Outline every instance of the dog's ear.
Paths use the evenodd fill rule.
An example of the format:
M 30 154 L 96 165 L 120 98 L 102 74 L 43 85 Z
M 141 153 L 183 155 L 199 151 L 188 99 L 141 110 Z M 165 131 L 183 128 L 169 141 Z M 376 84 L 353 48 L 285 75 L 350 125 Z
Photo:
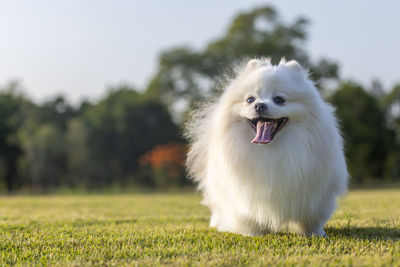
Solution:
M 246 66 L 247 69 L 252 69 L 256 68 L 270 64 L 268 59 L 262 59 L 264 60 L 256 59 L 252 59 L 249 61 L 248 62 Z
M 261 61 L 257 59 L 250 59 L 252 60 L 248 61 L 246 68 L 255 68 L 260 66 L 261 65 Z
M 282 64 L 288 69 L 294 73 L 296 73 L 299 77 L 303 78 L 307 78 L 308 75 L 306 70 L 296 61 L 294 60 L 292 60 L 287 62 L 285 61 L 280 63 L 280 65 Z
M 289 69 L 296 71 L 300 73 L 303 72 L 303 68 L 301 66 L 297 61 L 293 60 L 290 61 L 285 64 Z

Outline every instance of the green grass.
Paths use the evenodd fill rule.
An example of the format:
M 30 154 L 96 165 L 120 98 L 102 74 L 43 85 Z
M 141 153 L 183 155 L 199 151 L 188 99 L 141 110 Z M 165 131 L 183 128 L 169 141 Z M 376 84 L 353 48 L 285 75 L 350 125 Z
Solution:
M 350 192 L 340 203 L 340 207 L 326 226 L 327 238 L 307 237 L 290 234 L 270 234 L 259 237 L 244 237 L 236 234 L 220 233 L 208 227 L 209 210 L 199 204 L 201 196 L 189 193 L 113 195 L 24 196 L 0 197 L 0 266 L 9 265 L 113 265 L 117 266 L 126 265 L 226 265 L 311 265 L 320 266 L 335 265 L 400 266 L 400 189 L 381 189 L 379 190 L 358 190 Z

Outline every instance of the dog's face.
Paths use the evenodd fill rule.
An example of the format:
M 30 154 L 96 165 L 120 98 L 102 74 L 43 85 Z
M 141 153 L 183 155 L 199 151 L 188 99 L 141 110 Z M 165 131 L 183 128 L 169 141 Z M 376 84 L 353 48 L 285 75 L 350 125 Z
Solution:
M 234 119 L 233 123 L 247 123 L 247 126 L 254 132 L 254 139 L 249 141 L 253 143 L 267 144 L 284 132 L 287 125 L 301 122 L 311 115 L 312 111 L 315 107 L 315 100 L 317 96 L 315 88 L 300 65 L 296 61 L 283 62 L 276 66 L 273 66 L 266 62 L 255 60 L 251 60 L 243 72 L 239 76 L 227 91 L 225 99 L 229 104 Z

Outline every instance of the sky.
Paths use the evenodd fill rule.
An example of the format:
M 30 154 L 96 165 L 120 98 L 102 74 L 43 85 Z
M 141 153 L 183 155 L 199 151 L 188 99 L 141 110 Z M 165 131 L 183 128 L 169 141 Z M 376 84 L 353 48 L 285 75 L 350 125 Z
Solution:
M 127 82 L 139 89 L 145 88 L 149 80 L 156 71 L 158 56 L 163 50 L 177 46 L 185 45 L 198 49 L 205 47 L 207 43 L 222 36 L 237 13 L 268 4 L 276 8 L 284 22 L 290 22 L 301 15 L 310 20 L 306 49 L 313 60 L 324 57 L 339 63 L 341 78 L 354 80 L 368 86 L 373 79 L 379 79 L 387 89 L 400 82 L 400 73 L 397 65 L 400 61 L 400 14 L 400 1 L 392 0 L 338 0 L 334 1 L 320 0 L 277 0 L 273 1 L 239 0 L 234 1 L 222 0 L 217 1 L 151 0 L 144 1 L 132 0 L 21 0 L 17 1 L 5 0 L 0 2 L 0 87 L 5 86 L 9 81 L 18 80 L 28 96 L 39 102 L 47 100 L 59 94 L 63 94 L 71 101 L 76 103 L 83 99 L 97 100 L 104 95 L 108 87 Z

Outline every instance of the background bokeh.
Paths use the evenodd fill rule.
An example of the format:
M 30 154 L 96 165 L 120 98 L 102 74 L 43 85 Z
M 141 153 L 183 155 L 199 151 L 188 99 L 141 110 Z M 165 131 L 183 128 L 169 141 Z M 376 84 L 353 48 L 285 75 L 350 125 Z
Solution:
M 5 82 L 0 87 L 0 191 L 5 192 L 29 192 L 38 193 L 64 189 L 79 190 L 98 190 L 106 188 L 163 188 L 187 186 L 191 184 L 185 177 L 184 163 L 187 146 L 181 130 L 188 108 L 217 90 L 219 78 L 227 67 L 239 59 L 268 56 L 276 63 L 282 57 L 297 60 L 309 69 L 312 77 L 325 99 L 336 107 L 345 141 L 346 156 L 353 184 L 380 184 L 400 181 L 400 75 L 395 78 L 396 66 L 392 64 L 399 55 L 390 40 L 378 40 L 383 31 L 379 20 L 365 16 L 364 7 L 357 8 L 353 2 L 342 8 L 344 22 L 338 23 L 342 14 L 325 11 L 332 25 L 339 23 L 340 33 L 332 26 L 310 34 L 310 20 L 307 16 L 283 17 L 288 1 L 282 1 L 282 11 L 273 5 L 260 2 L 222 9 L 230 2 L 222 1 L 214 7 L 210 4 L 197 12 L 205 22 L 199 23 L 184 20 L 178 16 L 174 22 L 163 23 L 162 11 L 173 14 L 181 6 L 181 14 L 191 7 L 179 1 L 164 2 L 152 1 L 153 7 L 140 4 L 135 8 L 134 2 L 116 1 L 131 8 L 124 9 L 117 5 L 88 1 L 80 5 L 75 1 L 62 5 L 65 10 L 56 9 L 56 4 L 48 1 L 40 1 L 21 6 L 3 4 L 1 22 L 15 21 L 16 25 L 1 23 L 0 30 L 4 36 L 14 36 L 15 40 L 2 39 L 1 49 L 0 80 Z M 327 47 L 341 47 L 346 49 L 337 60 L 330 52 L 328 58 L 321 56 L 321 51 L 307 44 L 311 35 L 314 42 Z M 179 44 L 185 27 L 192 30 L 194 44 Z M 135 40 L 161 51 L 156 58 L 143 57 L 148 48 L 137 44 Z M 101 88 L 92 89 L 102 80 L 95 77 L 109 78 Z M 17 35 L 23 29 L 32 29 L 32 35 Z M 139 72 L 140 77 L 135 87 L 128 77 L 137 77 Z M 391 1 L 384 1 L 380 6 L 390 10 Z M 144 74 L 143 69 L 152 69 L 152 74 Z M 358 32 L 353 25 L 365 25 Z M 393 58 L 381 56 L 390 51 Z M 86 22 L 82 20 L 82 14 L 88 14 Z M 208 29 L 210 33 L 208 41 L 204 41 Z M 39 41 L 47 40 L 39 50 Z M 376 69 L 376 77 L 367 75 Z M 25 71 L 28 78 L 18 76 Z M 38 53 L 48 51 L 39 59 Z M 91 12 L 101 13 L 100 19 Z M 219 26 L 224 18 L 226 27 Z M 367 54 L 371 46 L 375 53 Z M 121 30 L 126 39 L 119 38 Z M 130 67 L 138 71 L 126 72 Z M 367 35 L 372 41 L 362 39 Z M 184 35 L 189 41 L 192 35 Z M 344 67 L 346 75 L 340 75 Z M 335 35 L 341 38 L 328 39 Z M 166 38 L 166 43 L 157 41 Z M 35 90 L 30 89 L 30 80 Z

